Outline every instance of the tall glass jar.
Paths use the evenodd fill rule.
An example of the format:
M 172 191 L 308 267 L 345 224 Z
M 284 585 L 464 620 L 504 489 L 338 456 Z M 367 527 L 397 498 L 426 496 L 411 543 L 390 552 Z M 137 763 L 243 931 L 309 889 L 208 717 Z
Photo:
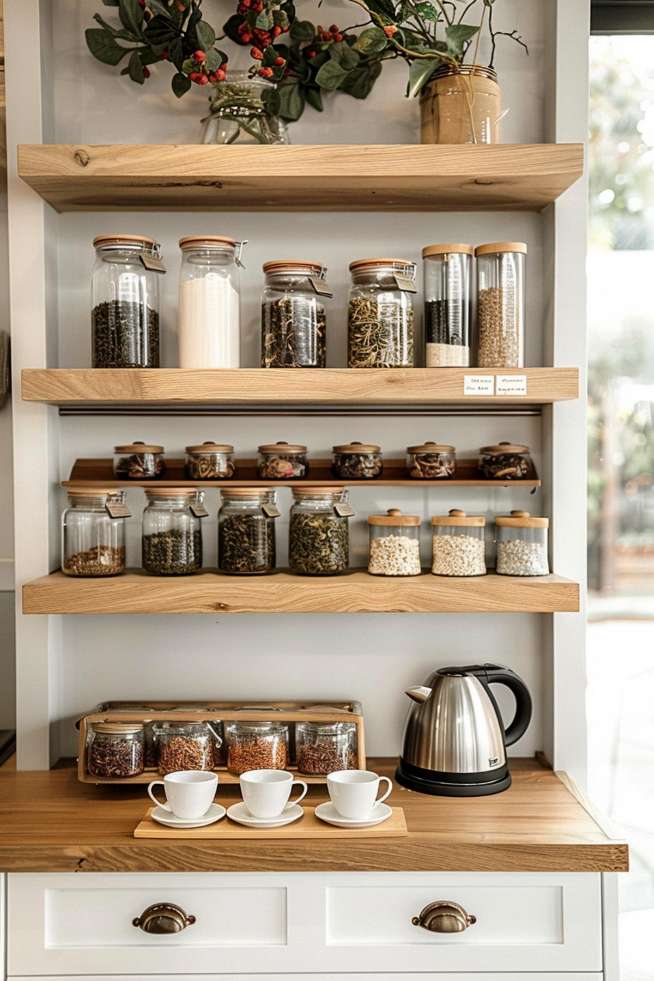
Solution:
M 95 722 L 90 724 L 87 740 L 87 770 L 90 775 L 105 779 L 123 779 L 139 775 L 144 772 L 145 762 L 144 737 L 144 723 L 124 722 Z
M 383 368 L 412 367 L 414 363 L 414 317 L 412 297 L 416 271 L 415 263 L 406 260 L 381 258 L 358 260 L 350 264 L 352 283 L 349 296 L 348 319 L 348 367 L 353 368 Z
M 272 721 L 250 722 L 233 721 L 224 723 L 224 728 L 227 747 L 227 768 L 230 773 L 240 774 L 253 769 L 286 769 L 288 762 L 289 729 L 286 724 Z
M 471 362 L 471 306 L 473 247 L 465 244 L 428 245 L 422 250 L 424 273 L 424 323 L 426 346 L 426 367 L 468 367 Z
M 243 245 L 228 237 L 215 235 L 202 236 L 185 236 L 179 243 L 182 254 L 180 277 L 178 322 L 179 366 L 183 368 L 240 368 L 240 313 L 239 270 Z
M 399 508 L 391 508 L 384 514 L 377 514 L 368 516 L 369 534 L 369 555 L 368 572 L 373 575 L 390 576 L 413 576 L 421 574 L 420 553 L 420 528 L 421 520 L 419 516 L 403 514 Z
M 275 569 L 276 555 L 275 519 L 279 514 L 276 504 L 275 493 L 272 489 L 247 487 L 220 490 L 222 500 L 218 520 L 219 541 L 218 546 L 219 568 L 224 573 L 246 575 L 270 573 Z
M 356 724 L 348 721 L 340 722 L 318 722 L 309 721 L 296 723 L 295 730 L 297 765 L 299 773 L 310 775 L 325 775 L 338 770 L 357 768 L 357 758 L 356 753 L 357 743 Z
M 308 487 L 293 489 L 294 502 L 291 508 L 289 532 L 289 566 L 292 572 L 308 575 L 335 575 L 347 571 L 349 559 L 349 534 L 348 519 L 353 513 L 348 502 L 348 491 L 343 488 Z
M 276 260 L 264 263 L 265 285 L 262 297 L 261 330 L 261 367 L 266 368 L 324 368 L 326 364 L 326 317 L 325 296 L 331 296 L 325 281 L 326 269 L 320 263 L 298 260 Z
M 524 366 L 526 281 L 525 276 L 527 245 L 520 242 L 498 242 L 476 247 L 478 295 L 477 311 L 479 352 L 478 359 L 479 367 L 519 368 Z
M 436 516 L 432 518 L 432 573 L 436 575 L 458 577 L 477 576 L 486 574 L 485 553 L 485 516 L 468 515 L 461 509 L 451 509 L 448 515 Z
M 92 275 L 92 363 L 94 368 L 159 368 L 159 276 L 163 270 L 158 244 L 151 237 L 134 235 L 101 235 L 94 238 L 95 260 Z
M 125 571 L 125 517 L 111 517 L 111 504 L 124 505 L 124 493 L 116 490 L 102 489 L 69 489 L 68 494 L 68 506 L 62 514 L 62 572 L 68 576 L 83 577 L 100 577 L 115 576 Z
M 462 65 L 455 68 L 442 66 L 423 90 L 420 100 L 421 124 L 421 144 L 492 144 L 500 142 L 501 92 L 494 69 L 477 65 Z
M 158 753 L 158 766 L 161 776 L 173 772 L 192 770 L 211 770 L 215 768 L 218 751 L 223 742 L 216 728 L 216 723 L 192 721 L 183 721 L 154 723 L 152 728 Z
M 549 518 L 531 516 L 528 511 L 514 510 L 507 516 L 497 516 L 496 521 L 496 545 L 497 551 L 496 570 L 499 575 L 520 576 L 540 576 L 549 574 L 548 549 L 548 538 Z
M 260 77 L 251 78 L 248 71 L 237 71 L 229 69 L 227 79 L 216 84 L 210 102 L 209 114 L 203 121 L 202 144 L 287 144 L 289 140 L 286 124 L 278 114 L 279 96 L 274 84 Z
M 145 570 L 154 575 L 187 575 L 199 571 L 202 566 L 202 542 L 200 520 L 196 512 L 202 513 L 202 493 L 192 488 L 159 488 L 146 491 L 147 505 L 143 512 L 142 525 L 142 563 Z

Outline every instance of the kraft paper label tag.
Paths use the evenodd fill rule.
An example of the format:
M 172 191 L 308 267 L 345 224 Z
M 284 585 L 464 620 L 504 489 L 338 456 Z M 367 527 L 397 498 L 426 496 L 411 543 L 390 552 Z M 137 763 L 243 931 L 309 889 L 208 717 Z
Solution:
M 333 297 L 333 293 L 325 282 L 319 279 L 313 277 L 309 277 L 309 282 L 314 292 L 318 295 L 325 296 L 329 298 Z
M 406 276 L 401 274 L 395 273 L 392 278 L 397 288 L 402 292 L 417 293 L 417 289 L 415 281 L 411 276 Z
M 495 381 L 495 395 L 527 396 L 527 375 L 497 375 Z
M 262 506 L 262 511 L 267 517 L 276 518 L 280 516 L 280 512 L 276 504 L 268 503 L 264 503 Z
M 160 256 L 141 254 L 139 257 L 142 265 L 147 269 L 158 273 L 165 273 L 166 271 L 163 261 Z
M 107 513 L 112 519 L 123 518 L 127 518 L 131 517 L 131 513 L 126 503 L 118 501 L 107 501 L 105 505 L 105 509 Z
M 208 511 L 203 503 L 196 502 L 190 505 L 190 509 L 193 515 L 198 518 L 203 518 L 208 516 Z
M 334 505 L 334 510 L 337 515 L 343 517 L 349 517 L 354 515 L 355 513 L 350 504 L 346 503 L 338 503 Z
M 493 375 L 464 374 L 464 395 L 471 396 L 480 396 L 493 395 L 495 390 L 494 385 L 495 380 Z

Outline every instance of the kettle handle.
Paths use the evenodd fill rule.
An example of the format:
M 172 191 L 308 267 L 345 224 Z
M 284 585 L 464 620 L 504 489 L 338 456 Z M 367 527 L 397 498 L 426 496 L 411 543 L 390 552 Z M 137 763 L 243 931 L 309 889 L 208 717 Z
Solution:
M 532 700 L 528 688 L 519 676 L 508 668 L 490 664 L 484 666 L 485 681 L 488 685 L 495 684 L 503 684 L 512 692 L 516 700 L 516 710 L 513 720 L 504 732 L 505 743 L 507 747 L 518 741 L 528 728 L 532 717 Z

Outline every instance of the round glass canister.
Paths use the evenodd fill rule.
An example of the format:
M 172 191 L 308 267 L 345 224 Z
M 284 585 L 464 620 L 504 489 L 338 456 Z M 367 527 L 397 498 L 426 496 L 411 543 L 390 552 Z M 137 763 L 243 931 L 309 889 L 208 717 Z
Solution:
M 380 446 L 376 444 L 366 444 L 358 441 L 354 441 L 350 443 L 333 446 L 332 471 L 337 478 L 347 480 L 361 480 L 378 478 L 383 472 L 383 460 Z
M 478 296 L 477 309 L 479 354 L 478 367 L 500 367 L 515 368 L 524 366 L 525 322 L 525 276 L 527 245 L 520 242 L 498 242 L 476 247 Z
M 215 235 L 201 236 L 184 236 L 179 243 L 182 254 L 180 274 L 178 323 L 179 367 L 184 368 L 240 368 L 240 313 L 239 270 L 243 245 L 228 237 Z
M 90 722 L 87 740 L 87 770 L 90 775 L 105 779 L 122 779 L 139 775 L 145 771 L 144 727 L 143 723 L 125 722 Z
M 399 508 L 391 508 L 384 514 L 370 515 L 368 519 L 369 531 L 369 555 L 368 572 L 373 575 L 390 576 L 413 576 L 421 574 L 420 553 L 420 528 L 421 520 L 419 516 L 403 514 Z
M 269 444 L 263 444 L 258 447 L 258 459 L 257 470 L 260 478 L 270 480 L 296 479 L 305 477 L 308 472 L 307 447 L 302 444 L 290 444 L 284 440 Z
M 335 771 L 357 768 L 357 758 L 356 754 L 357 742 L 356 724 L 352 722 L 308 722 L 296 722 L 295 731 L 297 766 L 299 773 L 310 775 L 325 775 Z
M 485 558 L 485 516 L 467 516 L 464 510 L 451 509 L 448 515 L 432 517 L 432 573 L 436 575 L 463 577 L 484 575 L 486 571 Z
M 293 489 L 294 502 L 291 508 L 289 531 L 289 567 L 293 572 L 308 575 L 335 575 L 347 571 L 349 559 L 349 534 L 348 519 L 353 513 L 348 503 L 348 491 L 344 488 L 305 487 Z
M 535 470 L 527 445 L 515 444 L 505 441 L 494 445 L 481 447 L 478 466 L 481 474 L 484 478 L 492 480 L 517 480 L 524 479 Z
M 234 447 L 230 444 L 219 444 L 208 440 L 201 444 L 186 446 L 185 467 L 188 478 L 194 480 L 216 480 L 229 479 L 235 475 L 236 469 L 233 457 Z
M 264 263 L 265 285 L 262 297 L 261 330 L 261 367 L 266 368 L 324 368 L 326 364 L 326 317 L 325 296 L 331 296 L 325 281 L 326 268 L 318 263 L 299 260 L 276 260 Z
M 414 317 L 411 291 L 405 288 L 415 282 L 416 264 L 405 259 L 359 259 L 349 265 L 352 278 L 348 311 L 348 367 L 353 368 L 379 368 L 412 367 L 414 363 Z
M 465 65 L 454 68 L 442 66 L 423 90 L 420 100 L 421 126 L 421 144 L 492 144 L 500 142 L 501 92 L 494 69 L 477 65 Z
M 156 444 L 147 444 L 142 441 L 136 441 L 131 444 L 118 445 L 114 447 L 113 473 L 116 477 L 130 479 L 153 479 L 162 475 L 165 470 L 164 447 Z
M 108 502 L 124 503 L 124 493 L 113 489 L 69 489 L 68 494 L 68 505 L 62 515 L 62 571 L 65 575 L 79 577 L 106 577 L 121 574 L 125 569 L 125 517 L 112 518 L 107 509 Z
M 203 119 L 202 144 L 287 144 L 289 140 L 285 121 L 278 114 L 279 97 L 275 84 L 260 77 L 251 78 L 248 71 L 228 69 L 228 78 L 215 84 L 214 93 L 210 100 L 209 115 Z
M 151 265 L 161 262 L 159 246 L 151 237 L 134 235 L 101 235 L 94 238 L 95 260 L 92 277 L 92 363 L 94 368 L 159 368 L 159 275 L 164 271 L 162 265 L 158 272 Z
M 549 519 L 544 517 L 532 517 L 528 511 L 513 510 L 509 516 L 497 516 L 496 521 L 496 547 L 497 551 L 496 572 L 501 575 L 518 576 L 540 576 L 549 574 L 548 551 L 548 537 Z
M 422 250 L 424 277 L 424 318 L 427 367 L 468 367 L 471 362 L 471 306 L 473 247 L 465 244 L 428 245 Z
M 279 514 L 276 504 L 275 492 L 269 488 L 246 488 L 221 489 L 221 505 L 218 517 L 218 561 L 220 570 L 225 573 L 246 575 L 271 573 L 275 569 L 276 555 L 275 519 Z
M 407 467 L 410 477 L 414 479 L 427 479 L 432 480 L 454 478 L 456 470 L 456 451 L 454 446 L 447 444 L 439 444 L 432 441 L 428 441 L 422 444 L 407 447 Z
M 252 722 L 232 721 L 224 724 L 227 747 L 227 768 L 230 773 L 240 774 L 253 769 L 286 769 L 288 764 L 288 754 L 289 732 L 288 725 L 272 721 Z
M 215 766 L 215 759 L 223 740 L 212 723 L 201 721 L 191 721 L 153 723 L 153 732 L 158 752 L 158 762 L 159 774 L 164 775 L 174 772 L 190 770 L 212 770 Z
M 161 488 L 154 490 L 146 489 L 147 505 L 143 512 L 142 525 L 142 563 L 144 570 L 154 575 L 186 575 L 199 571 L 202 566 L 202 544 L 200 520 L 193 511 L 202 503 L 202 493 L 192 488 Z

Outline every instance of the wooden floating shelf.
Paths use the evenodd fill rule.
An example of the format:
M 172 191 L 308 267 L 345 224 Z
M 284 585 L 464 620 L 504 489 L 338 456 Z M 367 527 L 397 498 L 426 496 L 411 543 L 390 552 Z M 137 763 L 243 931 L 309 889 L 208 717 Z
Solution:
M 253 146 L 167 145 L 36 145 L 18 146 L 18 172 L 20 177 L 58 211 L 157 210 L 383 211 L 540 210 L 557 199 L 583 172 L 583 144 L 473 145 L 359 145 Z
M 77 578 L 65 576 L 59 571 L 25 584 L 22 591 L 23 614 L 146 614 L 191 613 L 199 614 L 258 613 L 532 613 L 577 612 L 579 608 L 579 585 L 573 581 L 554 575 L 539 577 L 512 577 L 489 574 L 480 577 L 460 578 L 439 577 L 426 573 L 416 577 L 373 577 L 363 570 L 355 570 L 335 577 L 303 577 L 283 571 L 261 576 L 231 576 L 208 570 L 188 577 L 157 577 L 135 570 L 113 578 Z

